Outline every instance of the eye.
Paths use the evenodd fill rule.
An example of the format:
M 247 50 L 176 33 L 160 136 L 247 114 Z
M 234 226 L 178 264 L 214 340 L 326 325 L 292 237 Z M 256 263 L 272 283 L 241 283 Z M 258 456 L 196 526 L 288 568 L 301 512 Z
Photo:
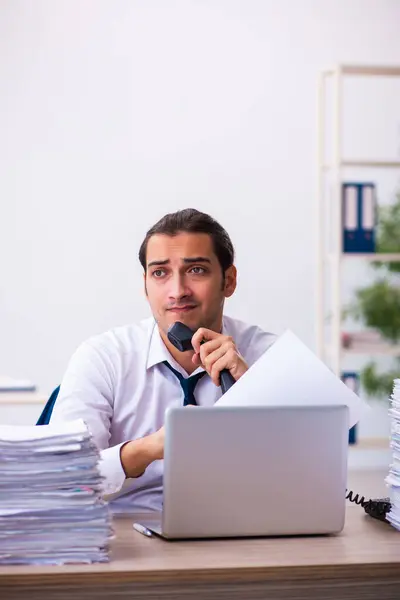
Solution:
M 194 274 L 202 274 L 206 272 L 206 271 L 203 267 L 197 266 L 195 266 L 190 269 L 190 271 Z
M 157 269 L 152 272 L 152 276 L 156 278 L 160 278 L 165 274 L 165 270 L 163 269 Z

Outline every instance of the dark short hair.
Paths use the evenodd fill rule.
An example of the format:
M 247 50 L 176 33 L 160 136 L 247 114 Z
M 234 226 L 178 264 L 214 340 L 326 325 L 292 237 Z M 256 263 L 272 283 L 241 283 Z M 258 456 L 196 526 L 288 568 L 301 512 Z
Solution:
M 181 232 L 194 233 L 206 233 L 211 237 L 214 251 L 221 266 L 223 274 L 234 263 L 234 250 L 233 245 L 229 236 L 225 229 L 214 219 L 209 215 L 192 208 L 188 208 L 174 213 L 170 213 L 161 218 L 158 222 L 149 229 L 140 247 L 139 254 L 139 261 L 146 272 L 146 259 L 147 245 L 149 240 L 153 235 L 160 234 L 174 236 Z

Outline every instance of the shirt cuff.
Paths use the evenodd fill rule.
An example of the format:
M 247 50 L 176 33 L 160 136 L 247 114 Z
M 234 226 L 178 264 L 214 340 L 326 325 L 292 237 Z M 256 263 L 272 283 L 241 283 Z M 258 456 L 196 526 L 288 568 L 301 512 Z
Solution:
M 118 494 L 121 490 L 126 479 L 125 473 L 122 466 L 120 456 L 120 451 L 125 442 L 103 450 L 100 452 L 101 458 L 99 465 L 100 474 L 104 478 L 103 485 L 103 494 L 106 500 L 110 500 L 114 494 Z

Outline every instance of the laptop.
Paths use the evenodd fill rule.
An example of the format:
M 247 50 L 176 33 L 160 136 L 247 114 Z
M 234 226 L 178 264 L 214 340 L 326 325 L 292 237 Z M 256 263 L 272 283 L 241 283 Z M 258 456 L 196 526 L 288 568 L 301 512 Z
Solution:
M 321 406 L 271 406 L 172 408 L 167 411 L 165 424 L 164 493 L 162 514 L 155 513 L 139 523 L 140 527 L 168 539 L 184 539 L 321 534 L 339 533 L 344 528 L 348 441 L 348 407 L 340 405 Z

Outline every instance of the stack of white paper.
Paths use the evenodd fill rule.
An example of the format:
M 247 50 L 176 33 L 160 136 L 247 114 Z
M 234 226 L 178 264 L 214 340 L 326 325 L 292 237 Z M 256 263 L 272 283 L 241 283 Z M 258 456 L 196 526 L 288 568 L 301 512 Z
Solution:
M 102 498 L 102 479 L 98 469 L 99 453 L 84 422 L 79 420 L 58 425 L 51 425 L 27 427 L 0 426 L 0 564 L 50 564 L 103 562 L 108 560 L 108 546 L 112 531 L 108 507 Z
M 400 530 L 400 379 L 394 380 L 394 388 L 391 400 L 391 407 L 389 411 L 391 419 L 391 436 L 392 462 L 388 476 L 386 480 L 389 487 L 389 492 L 391 503 L 391 511 L 386 515 L 388 519 L 394 527 Z

